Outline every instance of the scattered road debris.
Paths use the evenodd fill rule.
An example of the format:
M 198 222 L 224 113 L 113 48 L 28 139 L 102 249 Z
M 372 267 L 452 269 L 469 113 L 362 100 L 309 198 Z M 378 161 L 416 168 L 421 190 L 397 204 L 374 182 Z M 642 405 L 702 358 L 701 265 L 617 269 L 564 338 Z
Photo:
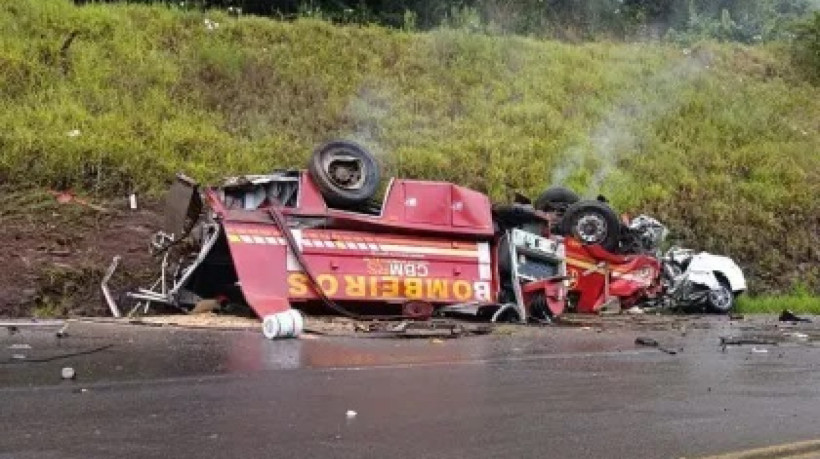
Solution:
M 659 343 L 654 339 L 646 337 L 637 337 L 634 344 L 639 345 L 653 347 L 658 347 Z
M 778 342 L 774 340 L 760 337 L 739 337 L 729 336 L 729 337 L 720 337 L 720 346 L 722 351 L 725 352 L 728 346 L 737 345 L 737 346 L 746 345 L 762 345 L 777 346 Z
M 494 327 L 490 324 L 470 323 L 446 319 L 433 319 L 428 321 L 403 321 L 398 323 L 380 322 L 360 323 L 356 330 L 366 333 L 373 337 L 429 338 L 433 341 L 471 335 L 479 335 L 491 333 Z
M 786 332 L 788 333 L 784 333 L 784 336 L 800 341 L 806 341 L 810 338 L 807 334 L 798 332 Z
M 720 340 L 722 345 L 777 345 L 777 341 L 771 339 L 756 337 L 731 337 L 721 337 Z
M 67 380 L 71 380 L 75 379 L 76 375 L 76 374 L 75 370 L 71 367 L 63 367 L 61 371 L 61 378 Z
M 304 321 L 302 313 L 295 309 L 291 309 L 281 313 L 268 315 L 263 318 L 263 333 L 266 338 L 270 339 L 298 337 L 302 332 L 304 328 Z
M 753 354 L 764 354 L 769 352 L 768 349 L 755 347 L 752 347 L 750 352 Z
M 114 346 L 112 343 L 86 350 L 55 355 L 47 357 L 37 358 L 28 358 L 24 355 L 20 354 L 15 354 L 11 356 L 11 360 L 6 362 L 0 361 L 0 364 L 9 363 L 21 363 L 20 361 L 25 361 L 25 363 L 41 363 L 48 362 L 79 356 L 88 355 L 103 351 Z
M 39 327 L 64 327 L 67 323 L 62 320 L 41 320 L 34 319 L 30 320 L 22 320 L 4 321 L 0 321 L 0 327 L 6 327 L 4 328 L 19 330 L 20 328 Z
M 736 337 L 730 336 L 728 337 L 721 337 L 720 340 L 721 345 L 777 345 L 776 341 L 770 339 L 755 337 Z
M 101 282 L 101 291 L 106 302 L 113 317 L 118 318 L 122 317 L 120 310 L 111 293 L 108 285 L 109 285 L 110 280 L 118 266 L 121 260 L 120 256 L 114 256 L 112 263 L 108 268 Z
M 66 324 L 58 330 L 54 335 L 58 338 L 65 338 L 69 336 L 68 329 L 68 324 Z
M 784 322 L 802 322 L 809 323 L 812 321 L 807 318 L 803 318 L 798 316 L 788 309 L 784 309 L 781 313 L 779 317 L 779 321 Z
M 657 340 L 647 337 L 637 337 L 634 344 L 638 345 L 657 348 L 660 351 L 671 355 L 675 355 L 679 352 L 678 350 L 663 346 L 660 345 Z
M 70 191 L 56 191 L 52 190 L 50 192 L 56 199 L 60 204 L 74 203 L 82 205 L 102 213 L 107 213 L 111 211 L 104 207 L 91 203 L 84 199 L 78 197 Z

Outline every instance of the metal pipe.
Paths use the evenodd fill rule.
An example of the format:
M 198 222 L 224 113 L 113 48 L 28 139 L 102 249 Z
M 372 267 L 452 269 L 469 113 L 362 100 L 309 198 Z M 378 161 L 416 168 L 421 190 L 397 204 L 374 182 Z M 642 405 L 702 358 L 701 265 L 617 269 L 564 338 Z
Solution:
M 207 256 L 217 241 L 220 234 L 220 224 L 211 224 L 210 227 L 212 231 L 210 238 L 204 242 L 198 255 L 194 262 L 185 269 L 183 274 L 168 293 L 169 297 L 174 298 L 182 287 L 186 284 L 190 277 Z
M 121 259 L 122 258 L 118 255 L 113 258 L 112 262 L 104 276 L 101 283 L 101 290 L 112 314 L 116 318 L 122 317 L 121 313 L 108 287 L 108 283 L 113 275 Z

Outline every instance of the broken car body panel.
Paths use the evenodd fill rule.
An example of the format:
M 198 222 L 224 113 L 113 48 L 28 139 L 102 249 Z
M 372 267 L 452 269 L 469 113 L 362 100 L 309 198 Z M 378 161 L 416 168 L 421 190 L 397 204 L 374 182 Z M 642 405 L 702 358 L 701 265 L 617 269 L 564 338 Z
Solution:
M 718 276 L 721 276 L 729 285 L 733 292 L 738 293 L 745 291 L 747 287 L 744 275 L 738 265 L 729 257 L 715 255 L 705 252 L 701 252 L 694 256 L 689 264 L 688 271 L 690 274 L 690 280 L 694 282 L 700 282 L 714 289 L 720 281 Z

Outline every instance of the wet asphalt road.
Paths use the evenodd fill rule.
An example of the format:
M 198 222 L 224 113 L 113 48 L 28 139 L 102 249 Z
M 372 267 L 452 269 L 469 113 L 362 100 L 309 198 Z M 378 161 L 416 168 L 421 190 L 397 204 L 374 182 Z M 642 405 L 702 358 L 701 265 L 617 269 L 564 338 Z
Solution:
M 0 458 L 178 457 L 448 457 L 603 457 L 648 458 L 691 457 L 820 437 L 820 354 L 813 341 L 820 331 L 803 325 L 811 340 L 788 339 L 776 346 L 742 346 L 719 350 L 720 335 L 763 335 L 780 339 L 793 330 L 768 323 L 731 322 L 724 318 L 699 318 L 686 322 L 685 334 L 676 323 L 604 323 L 603 330 L 575 328 L 524 329 L 505 334 L 445 341 L 338 338 L 319 337 L 270 343 L 255 332 L 227 332 L 71 323 L 69 337 L 61 340 L 50 330 L 0 331 Z M 674 355 L 634 345 L 635 336 L 652 336 L 664 345 L 684 351 Z M 73 381 L 60 381 L 60 369 L 65 366 L 75 367 L 78 377 Z M 113 346 L 92 354 L 39 362 L 108 345 Z

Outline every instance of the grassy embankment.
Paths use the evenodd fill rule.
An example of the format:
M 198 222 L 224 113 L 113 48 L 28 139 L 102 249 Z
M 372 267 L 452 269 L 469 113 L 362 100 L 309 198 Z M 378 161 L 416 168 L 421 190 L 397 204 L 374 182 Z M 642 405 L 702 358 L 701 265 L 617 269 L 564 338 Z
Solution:
M 69 187 L 108 197 L 136 190 L 156 195 L 178 169 L 206 182 L 230 173 L 261 172 L 281 166 L 301 166 L 316 143 L 337 136 L 358 139 L 380 155 L 389 173 L 454 181 L 480 189 L 503 201 L 514 188 L 533 195 L 557 179 L 586 192 L 602 191 L 622 210 L 651 213 L 668 224 L 680 243 L 734 256 L 743 265 L 755 293 L 784 294 L 800 283 L 816 294 L 820 288 L 820 222 L 820 90 L 804 82 L 791 67 L 782 47 L 704 44 L 688 49 L 668 45 L 596 43 L 576 45 L 514 37 L 482 36 L 454 30 L 410 33 L 375 27 L 338 27 L 311 19 L 287 23 L 252 17 L 232 18 L 217 12 L 182 12 L 158 6 L 96 4 L 79 8 L 67 0 L 12 0 L 0 5 L 0 181 L 17 186 Z M 756 310 L 780 300 L 744 299 L 740 308 Z
M 739 298 L 735 310 L 741 313 L 779 313 L 785 309 L 788 309 L 795 313 L 814 314 L 820 314 L 820 298 L 808 292 L 805 291 L 801 292 L 795 292 L 785 295 L 772 295 L 742 296 Z

